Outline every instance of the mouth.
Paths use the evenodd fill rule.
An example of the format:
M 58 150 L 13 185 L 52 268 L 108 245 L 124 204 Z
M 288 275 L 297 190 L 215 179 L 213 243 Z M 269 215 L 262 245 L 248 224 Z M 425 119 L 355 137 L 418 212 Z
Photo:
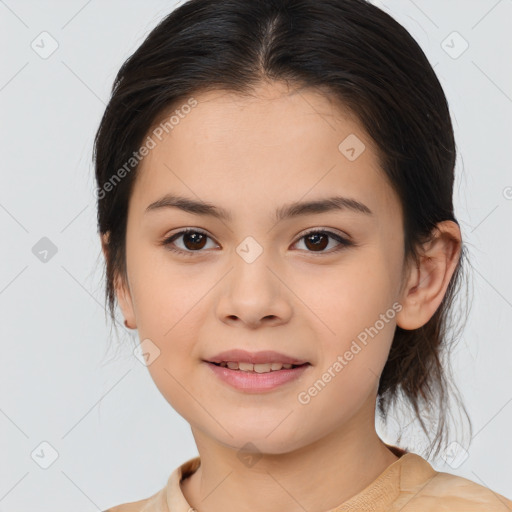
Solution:
M 277 372 L 283 370 L 288 370 L 306 366 L 311 364 L 308 362 L 300 364 L 280 363 L 276 362 L 270 363 L 261 363 L 255 364 L 244 362 L 224 361 L 220 362 L 206 361 L 208 363 L 220 367 L 236 371 L 251 373 L 268 373 Z
M 299 364 L 276 362 L 268 363 L 256 363 L 229 361 L 204 361 L 207 367 L 210 368 L 214 376 L 224 383 L 241 392 L 248 393 L 265 393 L 280 388 L 286 384 L 290 385 L 295 381 L 301 378 L 311 365 L 309 362 L 302 363 L 299 361 L 294 361 Z

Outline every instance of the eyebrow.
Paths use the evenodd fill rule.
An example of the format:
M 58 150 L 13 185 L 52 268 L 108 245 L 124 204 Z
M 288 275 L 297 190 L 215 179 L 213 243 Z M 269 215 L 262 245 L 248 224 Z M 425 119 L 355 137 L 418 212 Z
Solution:
M 302 202 L 294 202 L 283 206 L 275 210 L 275 221 L 277 222 L 294 217 L 328 212 L 333 211 L 350 211 L 370 215 L 374 215 L 368 206 L 354 199 L 340 196 L 333 196 L 328 198 Z M 192 214 L 206 216 L 211 216 L 221 220 L 232 221 L 233 217 L 231 213 L 225 209 L 203 201 L 197 201 L 193 199 L 173 194 L 168 194 L 150 204 L 146 209 L 144 213 L 169 208 L 177 208 L 181 210 Z

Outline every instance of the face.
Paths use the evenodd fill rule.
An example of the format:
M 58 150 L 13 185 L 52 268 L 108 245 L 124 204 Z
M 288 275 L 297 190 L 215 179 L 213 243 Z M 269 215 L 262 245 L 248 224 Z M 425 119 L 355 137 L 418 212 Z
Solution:
M 254 98 L 241 97 L 218 90 L 194 96 L 198 103 L 142 160 L 129 205 L 126 241 L 128 280 L 118 286 L 118 298 L 124 314 L 150 353 L 148 370 L 164 397 L 195 431 L 223 445 L 238 448 L 250 442 L 266 453 L 286 453 L 348 428 L 372 428 L 378 380 L 388 356 L 394 332 L 403 266 L 403 227 L 400 203 L 381 170 L 371 141 L 357 121 L 314 90 L 290 90 L 285 85 L 275 84 L 259 88 Z M 249 376 L 237 387 L 219 375 L 244 372 L 216 367 L 208 362 L 217 354 L 234 348 L 249 352 L 272 351 L 309 363 L 299 368 Z M 228 215 L 221 217 L 159 202 L 167 193 L 209 205 Z M 292 204 L 322 201 L 336 196 L 361 203 L 358 210 L 338 199 L 337 207 L 286 208 Z

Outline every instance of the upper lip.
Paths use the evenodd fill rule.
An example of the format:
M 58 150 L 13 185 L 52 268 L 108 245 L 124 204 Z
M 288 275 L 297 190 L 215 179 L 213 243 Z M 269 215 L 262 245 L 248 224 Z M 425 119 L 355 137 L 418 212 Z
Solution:
M 234 349 L 219 353 L 207 359 L 207 362 L 221 363 L 222 362 L 240 362 L 256 364 L 261 363 L 278 363 L 300 365 L 309 362 L 271 350 L 255 352 L 250 352 L 240 349 Z

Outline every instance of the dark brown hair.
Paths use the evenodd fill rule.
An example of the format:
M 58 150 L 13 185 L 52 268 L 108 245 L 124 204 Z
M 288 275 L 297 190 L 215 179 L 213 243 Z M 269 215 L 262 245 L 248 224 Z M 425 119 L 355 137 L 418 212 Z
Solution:
M 106 292 L 111 318 L 115 321 L 115 276 L 126 276 L 125 241 L 128 205 L 138 167 L 133 155 L 139 149 L 158 120 L 177 106 L 189 104 L 191 96 L 210 90 L 221 90 L 249 94 L 264 81 L 282 81 L 320 91 L 354 114 L 361 123 L 375 144 L 381 167 L 400 199 L 404 222 L 404 251 L 407 261 L 418 262 L 421 244 L 429 240 L 438 221 L 455 220 L 452 200 L 456 151 L 452 125 L 446 98 L 434 71 L 422 50 L 406 29 L 385 12 L 364 0 L 189 0 L 162 19 L 133 54 L 124 62 L 115 79 L 111 96 L 94 141 L 94 157 L 97 185 L 99 234 L 108 235 L 108 252 L 106 260 Z M 456 339 L 453 304 L 463 271 L 467 248 L 463 244 L 460 258 L 442 302 L 430 320 L 418 330 L 404 330 L 397 326 L 389 356 L 380 379 L 378 391 L 378 410 L 383 420 L 401 392 L 410 404 L 427 437 L 431 430 L 424 420 L 434 412 L 436 455 L 447 436 L 448 381 L 441 357 Z

